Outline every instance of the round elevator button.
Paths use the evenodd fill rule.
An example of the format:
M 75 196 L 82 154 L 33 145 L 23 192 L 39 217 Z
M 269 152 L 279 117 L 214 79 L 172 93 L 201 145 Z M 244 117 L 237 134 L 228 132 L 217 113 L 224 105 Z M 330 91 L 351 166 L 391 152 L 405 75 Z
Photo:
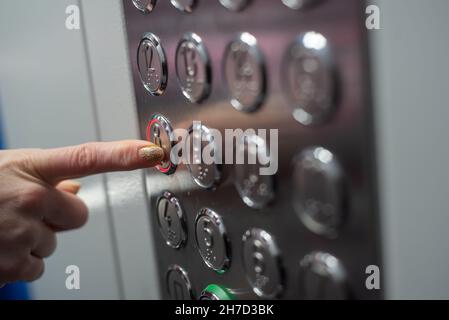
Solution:
M 293 182 L 293 204 L 296 212 L 306 227 L 313 232 L 322 235 L 332 238 L 336 237 L 341 226 L 344 220 L 344 214 L 346 202 L 346 194 L 343 170 L 334 155 L 327 149 L 320 147 L 312 147 L 305 150 L 298 156 L 294 159 Z
M 184 212 L 179 201 L 172 193 L 165 191 L 161 197 L 157 201 L 156 208 L 157 206 L 157 216 L 158 224 L 161 234 L 166 242 L 167 245 L 173 248 L 179 248 L 186 242 L 186 232 Z
M 283 60 L 282 73 L 282 78 L 288 99 L 293 108 L 293 118 L 304 125 L 317 125 L 328 121 L 335 111 L 337 90 L 335 65 L 329 42 L 322 34 L 311 31 L 301 35 L 289 46 Z
M 194 122 L 189 131 L 189 136 L 187 140 L 188 145 L 185 150 L 189 150 L 188 165 L 191 175 L 195 183 L 199 186 L 206 189 L 212 189 L 216 187 L 220 181 L 221 177 L 221 166 L 218 160 L 220 158 L 219 151 L 219 145 L 215 140 L 212 130 L 206 126 L 201 124 L 201 122 Z
M 134 6 L 142 12 L 146 14 L 152 12 L 157 2 L 157 0 L 132 0 Z
M 160 165 L 155 167 L 161 172 L 168 175 L 174 173 L 176 169 L 176 165 L 170 160 L 170 155 L 172 147 L 175 145 L 174 133 L 170 123 L 167 118 L 166 118 L 160 114 L 154 114 L 150 120 L 147 126 L 146 133 L 147 140 L 159 146 L 163 149 L 165 154 L 165 158 Z
M 166 55 L 164 50 L 158 37 L 152 33 L 145 33 L 138 47 L 137 60 L 138 68 L 141 81 L 146 90 L 152 95 L 157 96 L 162 95 L 166 89 L 168 77 L 168 71 Z
M 230 261 L 229 253 L 230 251 L 225 227 L 222 218 L 215 212 L 207 208 L 201 209 L 196 218 L 195 225 L 195 237 L 197 246 L 200 254 L 207 266 L 211 268 L 219 273 L 223 273 L 228 268 Z
M 274 176 L 270 174 L 261 175 L 261 170 L 267 165 L 262 165 L 259 160 L 264 157 L 268 160 L 266 141 L 257 135 L 245 135 L 242 142 L 237 145 L 236 153 L 243 156 L 248 155 L 248 163 L 244 164 L 238 164 L 234 165 L 234 179 L 236 188 L 244 203 L 250 207 L 257 209 L 261 209 L 270 203 L 275 198 L 274 187 Z M 254 161 L 250 161 L 249 159 L 254 159 Z
M 211 89 L 211 70 L 210 59 L 206 48 L 203 43 L 201 38 L 197 34 L 189 32 L 185 34 L 178 44 L 176 51 L 176 74 L 184 96 L 190 101 L 194 103 L 200 103 L 209 96 Z
M 210 284 L 203 290 L 199 299 L 200 300 L 235 300 L 235 298 L 233 294 L 226 288 L 222 286 L 214 284 Z
M 183 12 L 190 13 L 194 12 L 193 11 L 193 10 L 197 4 L 197 0 L 170 0 L 171 4 L 177 9 Z
M 282 0 L 282 3 L 292 9 L 297 10 L 303 9 L 309 6 L 317 3 L 322 0 Z
M 219 0 L 222 5 L 228 9 L 232 11 L 239 11 L 243 9 L 249 4 L 251 0 Z
M 264 58 L 258 47 L 256 38 L 248 32 L 243 32 L 226 47 L 223 66 L 223 72 L 226 84 L 231 97 L 230 101 L 233 107 L 239 111 L 248 112 L 254 111 L 260 107 L 265 99 L 266 91 L 266 74 Z
M 248 281 L 252 287 L 254 292 L 260 297 L 265 298 L 275 298 L 281 293 L 283 286 L 282 272 L 280 264 L 280 252 L 272 236 L 267 232 L 260 229 L 254 228 L 247 231 L 246 232 L 243 237 L 243 259 L 244 267 Z
M 178 265 L 173 265 L 169 267 L 166 276 L 166 281 L 167 291 L 171 299 L 176 300 L 193 300 L 194 296 L 192 286 L 187 273 L 183 268 Z
M 346 272 L 339 260 L 335 257 L 327 253 L 321 252 L 314 252 L 304 257 L 300 263 L 299 290 L 301 299 L 320 300 L 342 300 L 348 298 L 348 290 L 346 280 Z

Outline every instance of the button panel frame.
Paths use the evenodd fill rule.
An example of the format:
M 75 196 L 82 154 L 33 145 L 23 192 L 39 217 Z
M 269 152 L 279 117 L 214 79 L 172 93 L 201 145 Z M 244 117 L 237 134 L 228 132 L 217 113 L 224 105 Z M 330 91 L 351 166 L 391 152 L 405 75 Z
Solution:
M 261 228 L 274 236 L 281 253 L 281 260 L 285 270 L 286 283 L 279 299 L 298 299 L 300 295 L 297 281 L 300 260 L 306 255 L 317 250 L 330 253 L 343 263 L 348 274 L 347 283 L 356 299 L 382 299 L 383 290 L 367 290 L 365 286 L 366 275 L 364 271 L 367 265 L 375 264 L 382 268 L 377 207 L 376 171 L 370 87 L 369 58 L 367 54 L 367 32 L 359 27 L 364 25 L 363 3 L 358 0 L 326 0 L 304 10 L 291 10 L 280 1 L 253 0 L 252 4 L 237 12 L 226 10 L 219 1 L 200 1 L 192 14 L 182 14 L 167 1 L 159 1 L 151 16 L 142 15 L 129 0 L 124 2 L 129 48 L 140 130 L 143 139 L 149 117 L 157 111 L 169 119 L 173 127 L 187 129 L 193 121 L 199 120 L 208 127 L 220 130 L 242 128 L 279 128 L 279 170 L 274 178 L 276 185 L 276 196 L 271 204 L 256 211 L 244 204 L 234 185 L 232 165 L 223 165 L 223 181 L 212 191 L 198 187 L 192 179 L 187 166 L 179 165 L 174 175 L 166 176 L 153 169 L 145 170 L 148 203 L 154 204 L 161 192 L 167 190 L 175 193 L 184 207 L 189 234 L 186 246 L 178 250 L 169 249 L 158 234 L 154 212 L 149 211 L 154 238 L 162 297 L 169 298 L 164 290 L 164 272 L 170 264 L 179 264 L 188 272 L 194 290 L 198 293 L 211 283 L 218 283 L 232 289 L 241 288 L 245 292 L 238 298 L 259 299 L 247 282 L 243 267 L 241 243 L 242 235 L 250 228 Z M 292 117 L 291 107 L 286 98 L 280 70 L 285 52 L 294 40 L 301 34 L 310 31 L 322 33 L 331 43 L 333 57 L 338 68 L 339 94 L 335 112 L 329 120 L 319 125 L 304 126 Z M 291 196 L 292 184 L 292 159 L 309 146 L 321 146 L 333 152 L 339 160 L 348 181 L 348 216 L 335 238 L 331 239 L 312 233 L 301 221 L 295 211 Z M 222 62 L 226 46 L 241 32 L 248 32 L 254 36 L 265 59 L 267 87 L 265 99 L 261 107 L 250 113 L 240 112 L 232 107 L 222 72 Z M 212 73 L 212 86 L 210 96 L 199 105 L 189 103 L 182 94 L 176 79 L 174 60 L 176 46 L 185 32 L 194 32 L 199 35 L 210 54 Z M 206 266 L 198 253 L 193 236 L 195 214 L 203 207 L 211 208 L 223 217 L 233 251 L 230 268 L 223 274 L 218 274 Z M 140 35 L 150 30 L 159 36 L 166 50 L 169 70 L 168 84 L 164 96 L 150 96 L 141 85 L 136 66 L 136 52 Z M 177 27 L 168 29 L 166 25 L 169 20 L 177 20 Z

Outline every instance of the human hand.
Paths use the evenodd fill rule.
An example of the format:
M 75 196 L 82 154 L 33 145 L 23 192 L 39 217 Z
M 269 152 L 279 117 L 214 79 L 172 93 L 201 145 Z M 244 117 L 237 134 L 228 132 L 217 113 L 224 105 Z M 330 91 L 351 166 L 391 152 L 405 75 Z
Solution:
M 40 277 L 44 270 L 44 258 L 52 254 L 56 247 L 56 239 L 55 232 L 79 228 L 87 222 L 88 208 L 76 194 L 80 187 L 79 183 L 67 179 L 72 179 L 94 174 L 112 171 L 125 171 L 154 166 L 160 163 L 166 156 L 161 148 L 145 141 L 131 140 L 127 141 L 88 143 L 77 146 L 45 150 L 41 149 L 0 150 L 0 284 L 19 280 L 31 281 Z

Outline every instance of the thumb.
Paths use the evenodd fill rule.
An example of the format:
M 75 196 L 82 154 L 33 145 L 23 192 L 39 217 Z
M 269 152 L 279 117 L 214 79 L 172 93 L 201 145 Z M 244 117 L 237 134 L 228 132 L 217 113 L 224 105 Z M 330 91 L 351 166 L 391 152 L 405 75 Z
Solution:
M 81 188 L 81 184 L 75 181 L 71 180 L 66 180 L 59 182 L 56 186 L 56 188 L 62 191 L 68 192 L 73 194 L 76 195 L 80 189 Z

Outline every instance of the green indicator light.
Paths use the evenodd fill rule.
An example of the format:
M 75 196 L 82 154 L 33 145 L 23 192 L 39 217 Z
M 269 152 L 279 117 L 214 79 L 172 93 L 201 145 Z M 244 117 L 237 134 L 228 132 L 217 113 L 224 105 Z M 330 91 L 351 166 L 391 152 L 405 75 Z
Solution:
M 203 291 L 201 295 L 200 300 L 235 300 L 235 296 L 231 293 L 230 294 L 229 290 L 224 287 L 214 284 L 209 284 Z

